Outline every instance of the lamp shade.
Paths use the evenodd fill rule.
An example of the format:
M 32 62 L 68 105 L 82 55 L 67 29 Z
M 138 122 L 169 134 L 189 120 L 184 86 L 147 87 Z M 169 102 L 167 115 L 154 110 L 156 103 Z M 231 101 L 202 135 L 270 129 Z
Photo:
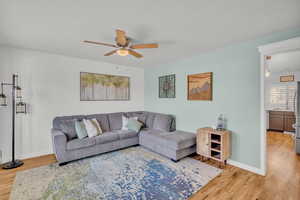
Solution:
M 0 106 L 7 106 L 7 99 L 6 94 L 5 96 L 2 92 L 0 95 Z
M 17 98 L 21 98 L 22 97 L 21 92 L 21 87 L 17 86 L 16 87 L 16 96 Z
M 27 107 L 26 103 L 25 103 L 21 101 L 17 103 L 16 106 L 16 113 L 21 114 L 26 114 L 27 112 Z

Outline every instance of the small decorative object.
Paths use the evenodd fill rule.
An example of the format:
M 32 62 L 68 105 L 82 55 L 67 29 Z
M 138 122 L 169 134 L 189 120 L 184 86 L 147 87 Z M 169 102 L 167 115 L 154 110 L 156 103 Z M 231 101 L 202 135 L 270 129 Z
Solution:
M 294 75 L 288 75 L 284 76 L 280 76 L 280 82 L 293 82 L 294 80 Z
M 218 118 L 217 119 L 217 124 L 216 129 L 219 130 L 225 130 L 225 118 L 223 114 L 220 114 Z
M 22 91 L 20 86 L 16 86 L 16 98 L 22 98 L 21 91 Z
M 85 72 L 81 72 L 80 75 L 80 100 L 83 101 L 98 101 L 121 100 L 129 100 L 130 92 L 129 88 L 130 86 L 130 81 L 129 77 L 124 76 L 120 76 L 101 74 L 89 73 Z
M 159 98 L 175 98 L 175 74 L 171 75 L 168 75 L 159 77 Z
M 3 165 L 3 169 L 11 169 L 16 168 L 24 164 L 21 160 L 16 160 L 15 157 L 15 120 L 16 122 L 15 114 L 18 113 L 26 113 L 26 104 L 22 101 L 21 88 L 18 84 L 18 75 L 14 74 L 13 73 L 12 82 L 13 83 L 1 83 L 0 103 L 0 106 L 3 107 L 7 106 L 7 98 L 5 94 L 4 93 L 3 87 L 6 86 L 11 86 L 12 94 L 12 143 L 12 159 L 10 162 L 6 163 Z M 20 102 L 16 104 L 16 98 L 20 98 Z
M 188 100 L 212 100 L 212 72 L 208 72 L 206 73 L 202 73 L 198 74 L 188 75 Z

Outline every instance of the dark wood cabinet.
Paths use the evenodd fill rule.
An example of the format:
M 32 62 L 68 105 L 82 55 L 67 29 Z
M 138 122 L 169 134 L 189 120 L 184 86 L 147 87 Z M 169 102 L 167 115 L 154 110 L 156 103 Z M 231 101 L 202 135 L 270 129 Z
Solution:
M 295 117 L 294 112 L 286 112 L 285 115 L 284 130 L 287 131 L 295 131 L 294 127 L 293 129 L 293 123 L 294 125 L 296 121 Z
M 269 114 L 269 130 L 285 131 L 289 131 L 291 132 L 295 131 L 295 128 L 294 130 L 293 125 L 295 122 L 295 117 L 294 112 L 280 111 L 270 111 Z

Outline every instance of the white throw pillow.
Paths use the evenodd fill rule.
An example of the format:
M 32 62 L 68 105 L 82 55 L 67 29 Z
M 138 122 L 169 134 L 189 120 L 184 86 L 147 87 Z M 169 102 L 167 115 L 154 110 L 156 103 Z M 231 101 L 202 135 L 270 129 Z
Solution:
M 128 130 L 128 123 L 129 119 L 133 119 L 138 120 L 138 117 L 133 117 L 129 118 L 123 115 L 122 118 L 122 130 Z
M 90 120 L 83 119 L 83 121 L 85 125 L 88 135 L 89 138 L 90 136 L 90 138 L 101 134 L 102 132 L 101 128 L 99 124 L 96 119 L 88 119 Z

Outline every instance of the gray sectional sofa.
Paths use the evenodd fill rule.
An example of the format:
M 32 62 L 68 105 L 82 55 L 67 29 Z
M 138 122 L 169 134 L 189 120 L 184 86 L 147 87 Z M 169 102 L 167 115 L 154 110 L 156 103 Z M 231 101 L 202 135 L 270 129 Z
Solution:
M 164 114 L 141 111 L 136 112 L 123 112 L 103 114 L 87 115 L 81 115 L 57 117 L 53 120 L 52 135 L 53 149 L 59 164 L 61 165 L 71 161 L 91 156 L 140 144 L 144 147 L 169 158 L 176 161 L 196 151 L 196 139 L 195 134 L 181 131 L 176 131 L 175 126 L 175 119 L 173 116 Z M 84 119 L 95 118 L 99 122 L 104 133 L 98 136 L 90 138 L 78 139 L 76 136 L 75 127 L 69 126 L 66 132 L 66 128 L 62 129 L 62 123 L 63 127 L 74 119 Z M 143 122 L 144 126 L 139 132 L 136 132 L 128 130 L 121 130 L 122 126 L 122 115 L 129 117 L 138 117 L 139 121 Z

